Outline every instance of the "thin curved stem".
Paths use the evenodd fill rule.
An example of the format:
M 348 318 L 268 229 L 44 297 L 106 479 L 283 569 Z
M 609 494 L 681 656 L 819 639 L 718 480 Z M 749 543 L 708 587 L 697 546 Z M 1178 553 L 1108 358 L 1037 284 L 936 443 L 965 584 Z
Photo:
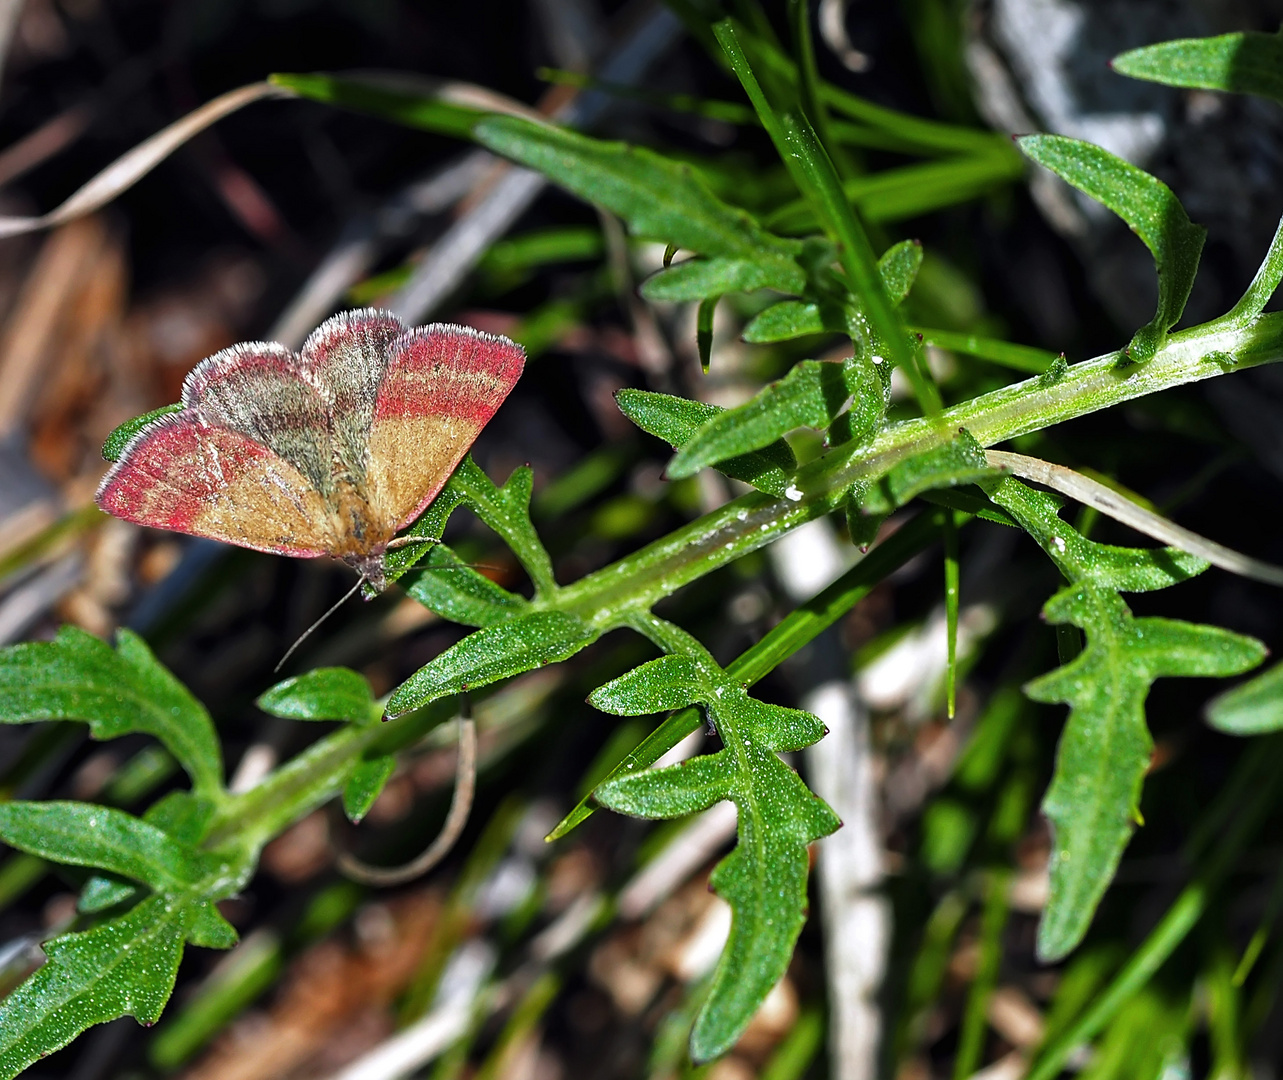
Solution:
M 477 734 L 475 722 L 466 701 L 459 715 L 459 741 L 454 792 L 443 828 L 434 841 L 416 858 L 400 866 L 386 868 L 369 865 L 347 852 L 339 852 L 338 868 L 346 876 L 359 883 L 380 887 L 388 887 L 406 883 L 423 875 L 447 855 L 464 830 L 469 817 L 476 786 L 477 754 Z

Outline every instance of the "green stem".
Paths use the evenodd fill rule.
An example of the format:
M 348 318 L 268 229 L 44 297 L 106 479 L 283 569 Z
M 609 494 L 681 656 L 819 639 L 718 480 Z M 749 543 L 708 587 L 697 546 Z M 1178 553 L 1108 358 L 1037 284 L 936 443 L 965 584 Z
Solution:
M 1130 365 L 1116 352 L 1071 366 L 1059 380 L 1030 379 L 968 401 L 937 415 L 891 424 L 863 447 L 836 447 L 800 471 L 788 499 L 757 492 L 746 494 L 607 567 L 536 601 L 531 607 L 573 612 L 602 632 L 629 625 L 634 616 L 689 583 L 772 542 L 799 525 L 836 510 L 855 479 L 876 479 L 902 461 L 945 444 L 964 426 L 983 445 L 990 446 L 1013 437 L 1168 388 L 1283 359 L 1283 313 L 1263 315 L 1245 328 L 1220 321 L 1170 336 L 1162 349 L 1144 365 Z M 230 799 L 220 810 L 205 845 L 237 844 L 255 848 L 342 789 L 353 763 L 372 746 L 391 753 L 449 715 L 448 701 L 377 728 L 345 729 L 322 740 L 248 792 Z M 750 683 L 775 666 L 770 658 L 751 664 L 728 668 L 737 679 Z M 811 629 L 809 615 L 798 630 L 805 640 Z M 924 521 L 923 527 L 939 528 L 938 520 Z M 857 569 L 872 569 L 874 555 Z

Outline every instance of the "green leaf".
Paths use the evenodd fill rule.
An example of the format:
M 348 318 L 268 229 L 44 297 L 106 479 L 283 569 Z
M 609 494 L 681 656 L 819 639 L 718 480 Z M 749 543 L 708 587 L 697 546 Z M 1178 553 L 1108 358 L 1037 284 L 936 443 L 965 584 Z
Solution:
M 703 702 L 726 748 L 670 767 L 612 776 L 595 790 L 594 796 L 603 806 L 636 816 L 669 818 L 696 812 L 725 799 L 735 802 L 738 813 L 738 846 L 713 872 L 710 885 L 732 905 L 733 917 L 730 935 L 691 1035 L 691 1054 L 700 1063 L 729 1050 L 787 967 L 807 912 L 808 845 L 840 826 L 836 817 L 774 753 L 811 744 L 824 734 L 823 725 L 812 715 L 755 701 L 733 678 L 718 672 L 702 674 Z M 603 688 L 612 703 L 639 708 L 662 701 L 669 686 L 690 689 L 699 666 L 682 656 L 670 656 L 643 666 Z
M 927 512 L 911 520 L 836 581 L 789 614 L 726 669 L 727 675 L 746 688 L 756 682 L 834 623 L 887 576 L 935 540 L 939 524 L 937 513 Z M 669 716 L 610 772 L 609 779 L 648 768 L 679 743 L 704 723 L 698 708 L 686 708 Z M 586 797 L 552 830 L 547 840 L 556 840 L 568 833 L 594 813 Z M 985 499 L 985 505 L 1002 514 L 1004 523 L 1014 526 L 1014 522 Z
M 316 669 L 276 684 L 257 699 L 256 703 L 263 711 L 279 717 L 301 720 L 345 720 L 360 724 L 372 723 L 378 719 L 378 712 L 367 680 L 357 672 L 342 666 Z
M 199 947 L 227 950 L 236 945 L 239 940 L 239 935 L 233 926 L 222 916 L 217 907 L 212 901 L 207 900 L 194 903 L 195 913 L 187 932 L 187 941 Z
M 528 603 L 520 596 L 504 589 L 458 559 L 454 552 L 444 545 L 437 545 L 406 585 L 407 594 L 430 610 L 452 621 L 476 627 L 486 626 L 506 619 L 526 608 Z
M 616 401 L 624 415 L 643 430 L 667 442 L 677 450 L 685 445 L 699 427 L 713 417 L 727 412 L 723 408 L 670 395 L 626 388 L 617 392 Z M 715 467 L 726 475 L 742 481 L 770 494 L 782 496 L 797 465 L 792 449 L 780 438 L 751 452 L 734 456 L 718 462 Z
M 761 227 L 750 215 L 719 200 L 688 165 L 676 163 L 646 149 L 591 138 L 548 125 L 510 117 L 490 117 L 475 124 L 472 134 L 485 147 L 538 171 L 585 200 L 600 205 L 625 220 L 634 235 L 676 245 L 704 256 L 718 256 L 773 267 L 780 274 L 789 274 L 794 255 L 801 251 L 801 243 L 777 237 Z
M 910 458 L 893 467 L 878 483 L 867 490 L 858 501 L 861 512 L 866 515 L 885 514 L 928 491 L 970 484 L 996 475 L 997 471 L 988 464 L 983 448 L 965 429 L 960 429 L 959 434 L 950 442 Z
M 743 331 L 742 338 L 751 343 L 768 343 L 821 333 L 859 334 L 858 312 L 846 313 L 840 304 L 831 301 L 823 304 L 810 301 L 786 300 L 767 308 L 752 319 Z M 909 240 L 898 243 L 886 251 L 879 261 L 879 272 L 892 302 L 898 305 L 907 297 L 921 265 L 923 256 L 920 241 Z
M 1123 75 L 1173 86 L 1253 94 L 1283 103 L 1283 40 L 1279 34 L 1248 31 L 1215 37 L 1172 40 L 1124 52 L 1112 60 L 1111 67 Z
M 193 847 L 204 838 L 205 830 L 216 810 L 215 805 L 209 800 L 197 797 L 186 791 L 172 791 L 151 805 L 143 815 L 143 820 L 167 833 L 180 842 Z
M 503 487 L 497 487 L 468 455 L 452 475 L 451 485 L 478 517 L 507 543 L 522 564 L 534 584 L 537 596 L 552 593 L 556 588 L 550 557 L 538 536 L 530 517 L 530 504 L 533 491 L 533 471 L 527 466 L 516 468 Z
M 344 787 L 342 799 L 345 813 L 353 823 L 359 823 L 366 815 L 395 771 L 396 763 L 395 755 L 382 755 L 360 760 Z
M 1153 590 L 1187 579 L 1207 567 L 1204 561 L 1172 549 L 1126 549 L 1091 543 L 1058 518 L 1056 500 L 1010 479 L 985 484 L 992 500 L 1009 512 L 1047 553 L 1071 582 L 1048 602 L 1043 610 L 1048 623 L 1075 625 L 1086 632 L 1087 645 L 1073 661 L 1027 685 L 1026 693 L 1037 702 L 1065 702 L 1072 707 L 1058 749 L 1054 778 L 1042 806 L 1054 829 L 1050 899 L 1039 928 L 1038 954 L 1047 961 L 1063 957 L 1079 943 L 1112 877 L 1135 824 L 1142 781 L 1150 762 L 1152 743 L 1145 721 L 1144 702 L 1153 681 L 1162 676 L 1228 676 L 1258 665 L 1265 648 L 1253 639 L 1217 628 L 1155 618 L 1134 618 L 1117 592 Z
M 418 77 L 410 75 L 400 77 L 354 76 L 338 77 L 322 73 L 277 73 L 268 77 L 272 83 L 289 89 L 302 97 L 372 115 L 388 121 L 463 139 L 469 138 L 474 124 L 484 112 L 443 100 Z
M 1059 359 L 1056 354 L 1037 348 L 969 334 L 924 327 L 912 327 L 913 331 L 920 334 L 925 344 L 964 355 L 976 357 L 1015 370 L 1032 374 L 1042 374 L 1049 371 Z
M 115 428 L 108 436 L 103 445 L 101 454 L 106 461 L 117 462 L 131 439 L 146 427 L 165 416 L 182 410 L 183 406 L 178 403 L 165 406 L 129 420 Z
M 921 242 L 913 238 L 895 244 L 882 255 L 878 262 L 878 270 L 889 299 L 895 305 L 902 303 L 911 290 L 923 260 L 923 252 Z
M 196 919 L 199 904 L 178 903 L 163 895 L 147 898 L 122 917 L 101 924 L 88 931 L 61 936 L 43 944 L 48 961 L 0 1003 L 0 1076 L 13 1077 L 42 1057 L 63 1046 L 87 1028 L 129 1014 L 147 1026 L 157 1021 L 173 987 L 185 940 Z
M 387 704 L 386 716 L 394 718 L 445 696 L 480 687 L 535 668 L 567 659 L 596 639 L 597 632 L 576 616 L 561 611 L 545 611 L 516 616 L 504 622 L 485 627 L 467 636 L 420 669 L 394 692 Z
M 137 895 L 139 891 L 137 886 L 133 882 L 122 880 L 113 876 L 95 875 L 87 880 L 77 900 L 77 912 L 81 914 L 91 914 L 105 910 Z
M 1209 703 L 1206 714 L 1209 724 L 1220 731 L 1236 735 L 1253 735 L 1269 733 L 1283 728 L 1283 664 L 1277 664 L 1260 675 L 1218 696 Z
M 850 406 L 852 424 L 841 441 L 866 439 L 875 431 L 886 407 L 888 384 L 879 375 L 875 364 L 861 356 L 838 362 L 802 360 L 782 378 L 766 386 L 747 403 L 712 416 L 697 429 L 669 463 L 666 474 L 675 479 L 691 476 L 706 466 L 767 446 L 798 427 L 826 428 Z
M 686 706 L 707 696 L 710 690 L 699 666 L 692 658 L 682 655 L 667 655 L 638 667 L 597 689 L 588 698 L 589 703 L 599 710 L 617 715 L 631 716 L 648 714 Z
M 1159 304 L 1153 320 L 1136 332 L 1127 350 L 1134 362 L 1146 362 L 1162 347 L 1168 332 L 1180 318 L 1192 287 L 1206 234 L 1205 228 L 1193 224 L 1171 189 L 1151 175 L 1091 143 L 1056 135 L 1031 135 L 1016 140 L 1026 155 L 1120 216 L 1143 241 L 1153 255 L 1158 275 Z
M 386 551 L 384 558 L 385 575 L 389 581 L 396 581 L 430 553 L 440 541 L 450 517 L 454 510 L 465 501 L 465 496 L 455 478 L 460 474 L 457 468 L 442 490 L 414 523 L 402 533 L 401 537 L 423 537 L 429 542 L 422 544 L 409 544 Z
M 699 300 L 732 292 L 747 292 L 768 288 L 787 293 L 801 293 L 806 284 L 806 275 L 802 268 L 793 260 L 772 260 L 764 262 L 745 259 L 715 258 L 694 258 L 658 271 L 641 284 L 641 295 L 650 302 L 678 302 Z
M 847 329 L 846 319 L 841 309 L 834 306 L 821 307 L 818 303 L 796 300 L 785 300 L 763 310 L 746 325 L 742 333 L 743 340 L 752 343 L 773 343 L 810 335 L 826 333 L 845 333 Z
M 158 738 L 191 776 L 195 793 L 218 802 L 223 797 L 221 749 L 207 710 L 156 659 L 142 639 L 125 628 L 118 631 L 116 649 L 76 627 L 64 626 L 53 642 L 24 643 L 0 650 L 0 722 L 21 723 L 53 719 L 86 720 L 95 739 L 109 739 L 132 733 L 146 733 Z
M 177 842 L 167 833 L 120 810 L 86 803 L 61 801 L 35 802 L 0 803 L 0 839 L 20 850 L 56 862 L 105 870 L 135 880 L 158 892 L 173 892 L 195 882 L 206 869 L 193 850 Z
M 1011 152 L 986 152 L 953 156 L 940 161 L 907 165 L 882 170 L 845 180 L 841 191 L 865 221 L 877 224 L 917 218 L 944 208 L 969 202 L 1020 179 L 1025 168 L 1019 156 Z M 781 205 L 764 219 L 766 226 L 785 234 L 804 233 L 815 228 L 820 220 L 812 204 L 804 199 Z

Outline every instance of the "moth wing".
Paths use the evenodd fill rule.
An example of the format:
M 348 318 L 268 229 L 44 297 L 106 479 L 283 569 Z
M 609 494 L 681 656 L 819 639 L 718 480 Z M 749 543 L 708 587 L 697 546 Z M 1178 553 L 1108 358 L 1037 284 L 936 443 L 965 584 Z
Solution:
M 413 521 L 431 502 L 520 377 L 526 357 L 523 348 L 510 340 L 462 326 L 435 324 L 408 331 L 392 343 L 383 380 L 378 391 L 369 437 L 368 486 L 378 517 L 401 528 Z
M 199 414 L 184 409 L 147 426 L 133 438 L 100 484 L 95 499 L 101 509 L 128 521 L 214 539 L 257 550 L 301 557 L 316 557 L 327 553 L 332 545 L 327 507 L 320 494 L 295 466 L 265 446 L 236 431 L 207 422 Z
M 277 343 L 251 343 L 233 346 L 201 361 L 184 380 L 182 401 L 186 411 L 198 414 L 208 424 L 235 432 L 271 450 L 299 470 L 324 497 L 332 496 L 334 484 L 327 406 L 322 394 L 303 370 L 300 357 Z
M 363 486 L 368 463 L 367 443 L 380 386 L 384 380 L 390 345 L 407 330 L 400 319 L 388 312 L 371 309 L 360 309 L 334 315 L 311 333 L 302 347 L 299 358 L 300 368 L 319 390 L 324 400 L 334 459 L 358 486 Z

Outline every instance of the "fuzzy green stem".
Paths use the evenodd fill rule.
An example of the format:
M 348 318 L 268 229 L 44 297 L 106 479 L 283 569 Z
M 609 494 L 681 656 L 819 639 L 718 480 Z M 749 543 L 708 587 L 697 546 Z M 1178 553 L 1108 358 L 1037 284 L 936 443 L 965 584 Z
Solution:
M 1162 349 L 1144 365 L 1128 364 L 1122 353 L 1112 353 L 1071 366 L 1057 381 L 1036 377 L 963 403 L 937 415 L 891 424 L 865 446 L 834 448 L 799 472 L 789 498 L 782 499 L 758 492 L 746 494 L 615 563 L 537 601 L 533 606 L 576 613 L 600 632 L 629 625 L 656 602 L 701 577 L 768 544 L 802 524 L 836 510 L 853 481 L 876 479 L 900 462 L 949 442 L 963 426 L 985 446 L 1168 388 L 1283 359 L 1283 315 L 1263 315 L 1245 328 L 1223 320 L 1170 336 Z M 230 799 L 220 810 L 205 843 L 209 848 L 231 844 L 256 849 L 282 829 L 341 790 L 354 762 L 371 747 L 387 752 L 407 744 L 450 714 L 450 702 L 443 702 L 378 728 L 347 728 L 323 739 L 270 776 L 254 790 Z

